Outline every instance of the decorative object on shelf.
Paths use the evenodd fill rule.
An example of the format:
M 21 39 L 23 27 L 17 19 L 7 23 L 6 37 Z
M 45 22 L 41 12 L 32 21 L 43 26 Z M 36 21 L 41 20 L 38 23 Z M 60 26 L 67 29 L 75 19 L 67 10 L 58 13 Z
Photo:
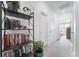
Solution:
M 23 7 L 23 9 L 24 13 L 30 15 L 31 14 L 31 10 L 27 7 Z
M 32 27 L 27 25 L 28 26 L 24 26 L 22 24 L 20 29 L 25 29 L 23 30 L 29 29 L 27 30 L 32 30 Z
M 18 8 L 20 8 L 19 1 L 7 1 L 7 5 L 9 10 L 16 11 L 18 11 Z
M 34 56 L 37 57 L 42 57 L 43 55 L 43 50 L 44 42 L 40 41 L 36 41 L 38 42 L 34 42 Z
M 27 26 L 27 29 L 32 30 L 32 26 L 30 25 L 31 26 Z

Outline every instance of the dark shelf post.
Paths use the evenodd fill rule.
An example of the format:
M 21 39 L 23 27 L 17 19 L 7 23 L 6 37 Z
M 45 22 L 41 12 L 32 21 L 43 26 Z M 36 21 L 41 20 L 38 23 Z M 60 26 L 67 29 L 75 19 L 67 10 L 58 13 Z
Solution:
M 0 2 L 0 58 L 2 55 L 2 51 L 1 53 L 2 47 L 2 29 L 1 31 L 2 27 L 2 7 L 1 9 L 2 5 L 1 0 Z
M 34 55 L 34 11 L 33 13 L 33 57 Z

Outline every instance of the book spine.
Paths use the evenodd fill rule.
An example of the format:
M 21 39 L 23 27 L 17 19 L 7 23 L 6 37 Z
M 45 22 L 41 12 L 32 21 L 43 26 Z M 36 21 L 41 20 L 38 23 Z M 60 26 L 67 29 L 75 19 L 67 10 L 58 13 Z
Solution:
M 28 48 L 28 52 L 31 52 L 31 45 L 29 44 L 27 46 Z
M 12 34 L 12 46 L 14 46 L 15 42 L 15 34 Z
M 27 47 L 25 45 L 25 52 L 27 55 Z
M 18 34 L 18 43 L 21 44 L 21 34 Z
M 23 46 L 22 49 L 22 53 L 25 53 L 25 46 Z
M 8 45 L 8 48 L 10 48 L 10 34 L 8 34 L 8 43 L 7 41 Z
M 12 48 L 11 53 L 11 57 L 14 57 L 14 53 Z
M 10 39 L 8 34 L 5 34 L 4 32 L 4 49 L 10 48 L 9 47 L 9 39 Z
M 22 56 L 22 49 L 19 49 L 19 56 Z
M 24 34 L 23 33 L 21 37 L 22 41 L 22 45 L 23 44 L 26 42 L 26 38 Z
M 25 48 L 25 53 L 28 54 L 30 52 L 29 45 L 26 45 Z
M 29 32 L 28 34 L 27 32 L 26 37 L 27 42 L 28 42 L 30 37 Z
M 12 47 L 12 34 L 10 34 L 10 47 Z
M 15 34 L 15 45 L 18 45 L 18 34 Z

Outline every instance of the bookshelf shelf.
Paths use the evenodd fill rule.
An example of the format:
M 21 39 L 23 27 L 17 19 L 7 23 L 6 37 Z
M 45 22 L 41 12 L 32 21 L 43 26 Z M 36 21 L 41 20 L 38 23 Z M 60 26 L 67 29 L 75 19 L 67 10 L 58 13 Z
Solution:
M 32 29 L 0 29 L 3 30 L 34 30 Z
M 29 15 L 28 15 L 18 12 L 13 11 L 6 8 L 3 8 L 2 6 L 2 8 L 4 11 L 6 15 L 15 17 L 24 19 L 28 20 L 34 17 Z

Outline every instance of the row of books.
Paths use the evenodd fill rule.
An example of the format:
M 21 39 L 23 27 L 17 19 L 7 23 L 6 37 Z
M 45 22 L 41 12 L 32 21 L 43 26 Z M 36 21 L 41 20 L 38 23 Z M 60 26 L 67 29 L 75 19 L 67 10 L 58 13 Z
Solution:
M 4 23 L 4 29 L 28 29 L 32 30 L 31 24 L 30 26 L 27 25 L 25 26 L 21 24 L 20 20 L 8 19 L 10 18 L 5 17 L 4 20 L 5 20 Z
M 4 39 L 4 48 L 2 49 L 7 49 L 11 47 L 13 47 L 19 45 L 23 45 L 28 42 L 29 42 L 30 36 L 30 34 L 28 32 L 25 36 L 25 34 L 6 34 L 4 31 L 4 37 L 3 35 Z
M 15 29 L 18 25 L 18 28 L 20 28 L 19 25 L 20 25 L 20 21 L 19 20 L 15 20 L 11 19 L 11 21 L 9 18 L 5 17 L 4 20 L 5 20 L 4 23 L 4 29 Z
M 25 45 L 18 49 L 18 48 L 13 49 L 2 52 L 2 57 L 22 57 L 25 53 L 27 57 L 28 55 L 28 53 L 31 52 L 31 45 L 29 44 L 27 45 Z

